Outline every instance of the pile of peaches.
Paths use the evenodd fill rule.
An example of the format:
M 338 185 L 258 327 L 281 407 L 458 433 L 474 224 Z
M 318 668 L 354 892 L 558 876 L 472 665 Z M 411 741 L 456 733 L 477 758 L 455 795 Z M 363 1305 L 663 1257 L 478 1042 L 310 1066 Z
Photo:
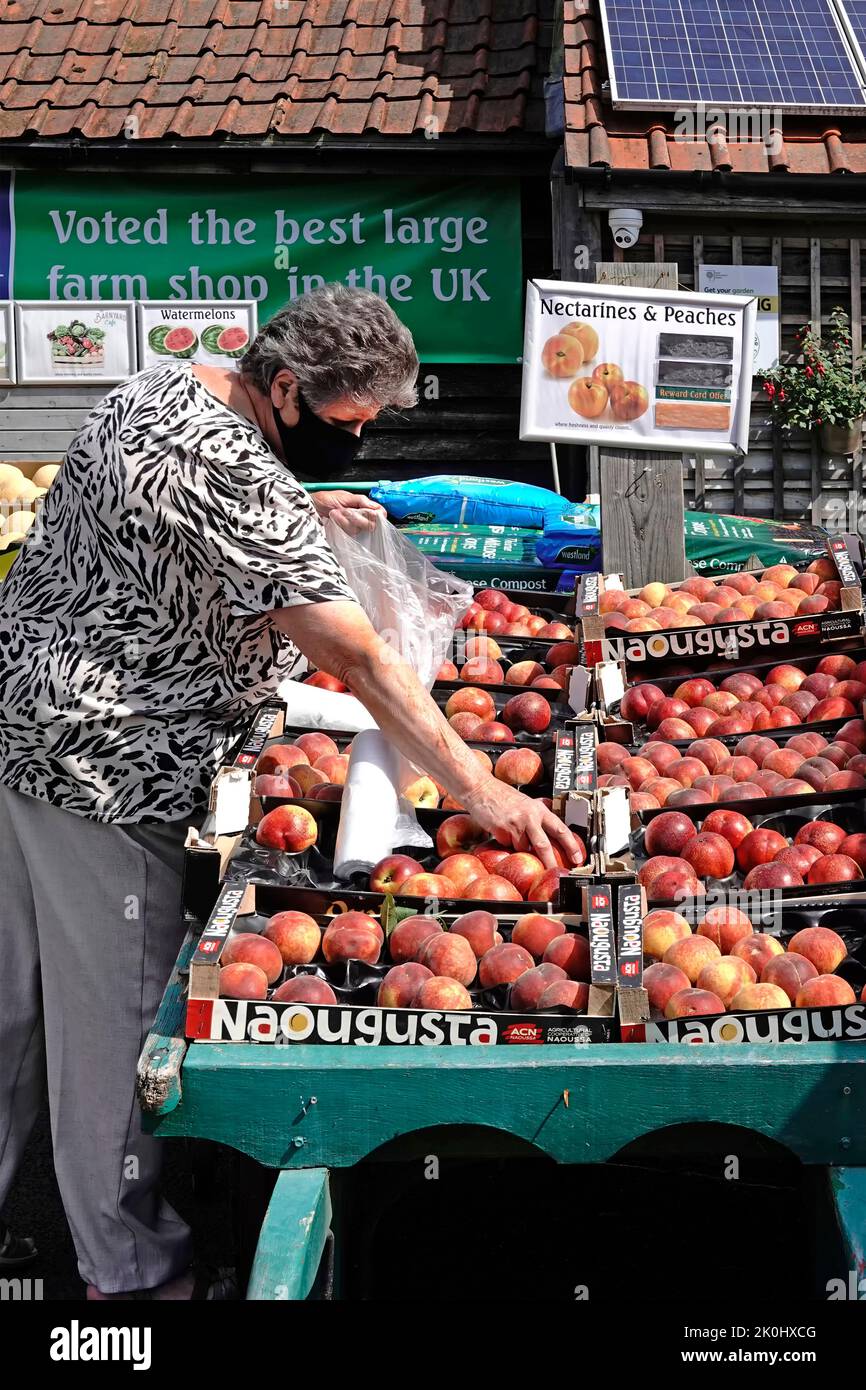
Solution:
M 746 571 L 723 577 L 717 582 L 705 577 L 691 577 L 675 588 L 660 582 L 650 582 L 636 594 L 608 588 L 599 597 L 599 612 L 605 616 L 605 629 L 637 633 L 749 621 L 764 621 L 819 614 L 839 607 L 841 586 L 836 569 L 827 556 L 811 563 L 803 574 L 789 564 L 773 565 L 759 575 Z
M 406 896 L 452 899 L 467 898 L 482 901 L 552 901 L 557 896 L 559 880 L 568 871 L 558 847 L 551 846 L 558 865 L 548 870 L 535 854 L 506 848 L 482 829 L 466 814 L 456 814 L 442 822 L 436 832 L 436 851 L 440 860 L 430 872 L 416 859 L 406 854 L 392 853 L 374 867 L 369 882 L 370 891 Z M 585 848 L 581 862 L 586 863 Z
M 495 702 L 489 691 L 477 686 L 467 686 L 452 693 L 445 702 L 444 713 L 450 725 L 464 740 L 478 742 L 513 743 L 518 733 L 542 734 L 549 728 L 553 716 L 550 702 L 546 697 L 528 690 L 511 697 L 497 714 Z
M 650 682 L 635 685 L 626 690 L 619 705 L 622 718 L 644 724 L 659 739 L 677 741 L 710 736 L 714 738 L 852 718 L 861 711 L 866 694 L 866 661 L 857 661 L 845 654 L 831 654 L 820 659 L 811 675 L 797 665 L 785 663 L 772 667 L 764 679 L 752 672 L 736 672 L 715 681 L 708 676 L 696 676 L 683 680 L 670 696 Z
M 848 953 L 845 941 L 833 930 L 818 925 L 797 931 L 785 948 L 775 936 L 754 931 L 750 918 L 735 906 L 713 906 L 693 930 L 686 919 L 677 912 L 659 909 L 649 912 L 643 922 L 644 952 L 652 961 L 643 974 L 651 1009 L 669 1020 L 722 1013 L 849 1005 L 858 1002 L 853 988 L 835 972 Z M 860 999 L 866 1003 L 866 985 Z
M 853 719 L 841 727 L 832 741 L 816 731 L 794 734 L 784 745 L 763 734 L 747 734 L 731 748 L 715 738 L 696 739 L 682 751 L 673 745 L 651 740 L 633 753 L 622 745 L 603 743 L 597 749 L 597 765 L 600 770 L 599 785 L 629 786 L 631 810 L 637 812 L 690 805 L 737 801 L 860 790 L 866 792 L 866 722 Z
M 791 839 L 766 825 L 757 827 L 738 810 L 719 807 L 704 818 L 700 826 L 681 811 L 664 811 L 649 822 L 642 837 L 646 858 L 637 874 L 650 902 L 672 902 L 705 894 L 704 880 L 725 880 L 736 871 L 743 876 L 744 890 L 771 890 L 804 886 L 815 887 L 863 879 L 866 866 L 866 833 L 851 833 L 831 820 L 817 819 L 803 824 Z
M 459 681 L 486 686 L 527 686 L 560 691 L 567 689 L 572 669 L 579 658 L 579 646 L 572 640 L 561 640 L 553 644 L 543 656 L 543 662 L 533 658 L 514 662 L 505 657 L 499 643 L 492 637 L 482 635 L 466 638 L 464 658 L 459 664 L 449 660 L 444 661 L 435 678 L 440 682 L 454 682 Z
M 487 588 L 477 593 L 457 626 L 465 630 L 482 631 L 494 636 L 529 638 L 554 641 L 573 640 L 575 631 L 568 624 L 533 612 L 525 605 L 514 603 L 503 591 Z
M 649 404 L 649 392 L 640 382 L 625 379 L 623 369 L 615 362 L 601 362 L 585 374 L 577 375 L 599 355 L 599 336 L 592 324 L 580 319 L 567 324 L 545 342 L 541 355 L 542 363 L 549 375 L 559 379 L 573 378 L 568 389 L 568 403 L 574 412 L 586 419 L 597 419 L 609 407 L 612 418 L 622 421 L 633 421 L 645 413 Z
M 376 1001 L 379 1006 L 458 1010 L 474 1008 L 470 987 L 486 991 L 509 986 L 508 1008 L 531 1012 L 561 1006 L 585 1010 L 589 985 L 589 948 L 585 938 L 567 930 L 559 917 L 530 912 L 514 924 L 510 942 L 504 941 L 495 916 L 484 910 L 471 911 L 453 921 L 447 931 L 433 915 L 415 915 L 404 918 L 393 929 L 386 944 L 381 925 L 372 915 L 352 910 L 333 917 L 323 932 L 316 920 L 302 911 L 288 910 L 269 918 L 263 933 L 234 933 L 228 940 L 221 959 L 219 990 L 222 997 L 264 1000 L 285 971 L 311 964 L 321 955 L 325 964 L 336 966 L 352 961 L 378 966 L 385 950 L 392 965 L 379 984 Z M 329 982 L 313 974 L 291 975 L 270 994 L 271 1001 L 334 1005 L 338 999 Z

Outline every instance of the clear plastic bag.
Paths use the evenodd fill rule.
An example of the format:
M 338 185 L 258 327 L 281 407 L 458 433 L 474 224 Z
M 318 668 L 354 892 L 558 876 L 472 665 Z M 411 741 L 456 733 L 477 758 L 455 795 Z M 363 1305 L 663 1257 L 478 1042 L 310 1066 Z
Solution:
M 379 635 L 393 647 L 413 669 L 428 690 L 449 651 L 457 621 L 472 601 L 472 585 L 438 569 L 382 516 L 371 530 L 349 535 L 332 521 L 324 521 L 327 537 L 361 605 Z

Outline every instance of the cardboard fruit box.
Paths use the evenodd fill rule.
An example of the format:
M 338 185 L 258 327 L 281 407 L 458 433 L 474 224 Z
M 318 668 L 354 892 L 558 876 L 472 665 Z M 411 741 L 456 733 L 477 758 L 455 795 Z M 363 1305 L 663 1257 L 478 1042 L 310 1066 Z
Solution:
M 714 805 L 706 815 L 700 807 L 683 806 L 672 810 L 631 814 L 623 788 L 611 788 L 599 799 L 597 829 L 599 872 L 606 877 L 637 879 L 646 889 L 650 906 L 682 909 L 682 902 L 720 899 L 734 893 L 751 908 L 757 902 L 795 900 L 807 892 L 816 898 L 863 891 L 863 870 L 858 861 L 866 849 L 866 837 L 852 847 L 857 860 L 839 847 L 847 836 L 860 836 L 866 823 L 866 803 L 862 796 L 843 805 L 835 798 L 815 797 L 805 806 L 802 798 L 770 798 L 754 804 L 761 809 L 747 816 L 742 803 L 725 809 Z M 816 822 L 818 828 L 802 834 L 798 843 L 812 844 L 817 853 L 804 856 L 812 862 L 839 855 L 851 863 L 829 865 L 851 876 L 810 882 L 787 861 L 791 872 L 774 881 L 758 874 L 747 882 L 751 869 L 793 845 L 794 837 Z M 703 842 L 696 872 L 705 894 L 692 895 L 690 877 L 679 870 L 679 860 L 693 856 L 687 822 L 691 822 L 696 834 L 738 838 L 744 834 L 735 852 L 733 870 L 716 874 L 707 866 L 717 862 L 720 870 L 726 869 L 731 856 L 718 845 Z M 649 860 L 663 856 L 678 862 L 667 867 L 683 881 L 666 878 L 663 883 L 647 868 Z M 741 847 L 752 832 L 763 834 Z M 745 816 L 747 826 L 740 826 L 734 818 Z M 726 818 L 725 835 L 721 835 L 720 818 Z
M 585 665 L 592 668 L 605 661 L 624 662 L 630 680 L 639 669 L 662 672 L 676 662 L 690 674 L 702 674 L 709 662 L 754 660 L 760 653 L 782 661 L 823 649 L 827 644 L 863 636 L 862 547 L 858 537 L 846 536 L 828 540 L 827 561 L 841 586 L 838 607 L 823 613 L 719 623 L 711 625 L 628 632 L 606 625 L 606 614 L 602 612 L 602 598 L 608 588 L 625 592 L 636 600 L 641 590 L 624 591 L 620 576 L 596 574 L 583 576 L 578 585 L 576 614 L 580 628 L 580 641 Z M 667 586 L 672 593 L 696 582 L 694 578 Z M 753 573 L 757 582 L 776 567 Z M 697 576 L 697 582 L 708 582 Z
M 624 1042 L 665 1043 L 764 1043 L 863 1040 L 866 1036 L 866 895 L 862 892 L 838 898 L 808 897 L 773 907 L 766 915 L 766 923 L 757 915 L 752 919 L 756 934 L 773 937 L 784 950 L 768 959 L 783 962 L 792 945 L 801 963 L 804 939 L 797 934 L 816 927 L 827 930 L 840 940 L 841 960 L 831 955 L 832 971 L 820 972 L 812 961 L 811 974 L 838 976 L 843 983 L 839 990 L 850 1002 L 825 1003 L 819 1006 L 797 1005 L 800 971 L 782 967 L 786 975 L 774 974 L 774 980 L 792 1000 L 791 1007 L 750 1010 L 740 1009 L 667 1018 L 658 1005 L 662 1000 L 656 995 L 656 1007 L 650 1008 L 647 995 L 643 1019 L 621 1018 L 621 1037 Z M 771 973 L 780 969 L 772 964 Z
M 231 880 L 224 886 L 191 960 L 185 1034 L 192 1040 L 285 1044 L 308 1041 L 328 1045 L 508 1045 L 549 1044 L 579 1046 L 616 1039 L 614 996 L 603 981 L 597 983 L 588 969 L 581 1008 L 557 1005 L 542 1012 L 514 1006 L 513 985 L 504 984 L 482 987 L 477 978 L 467 986 L 472 1008 L 419 1007 L 378 1003 L 383 982 L 394 964 L 387 944 L 401 916 L 389 898 L 376 918 L 382 941 L 377 962 L 355 959 L 325 960 L 320 944 L 306 964 L 278 966 L 264 997 L 242 999 L 226 993 L 237 984 L 219 975 L 228 940 L 262 936 L 276 912 L 307 910 L 268 886 Z M 563 932 L 588 943 L 583 955 L 589 959 L 588 938 L 598 906 L 587 896 L 578 912 L 562 915 Z M 297 993 L 297 977 L 314 977 L 313 993 L 330 995 L 326 1002 L 274 998 L 282 992 Z M 520 916 L 499 903 L 494 923 L 503 945 L 509 942 Z M 434 919 L 444 938 L 457 919 L 455 914 L 441 913 Z M 339 915 L 322 913 L 313 915 L 320 933 L 340 919 Z M 405 974 L 400 985 L 407 994 Z

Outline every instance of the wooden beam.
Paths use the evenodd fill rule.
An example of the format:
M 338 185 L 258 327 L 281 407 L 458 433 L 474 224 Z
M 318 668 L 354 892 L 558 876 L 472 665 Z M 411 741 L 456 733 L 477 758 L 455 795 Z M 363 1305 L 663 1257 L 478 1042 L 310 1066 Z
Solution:
M 626 206 L 637 206 L 646 211 L 688 214 L 694 224 L 694 217 L 717 213 L 735 223 L 746 217 L 778 222 L 781 229 L 790 229 L 794 217 L 802 218 L 812 225 L 819 221 L 831 223 L 839 236 L 839 222 L 854 226 L 866 216 L 866 197 L 851 195 L 850 181 L 845 180 L 846 198 L 817 197 L 813 200 L 775 193 L 747 194 L 727 188 L 714 188 L 706 185 L 690 188 L 674 187 L 660 174 L 658 185 L 616 183 L 603 186 L 590 183 L 583 185 L 583 204 L 589 210 L 605 211 Z
M 262 1227 L 246 1295 L 248 1301 L 296 1301 L 305 1299 L 312 1289 L 327 1239 L 332 1217 L 327 1168 L 312 1168 L 280 1172 Z
M 684 578 L 685 554 L 683 527 L 683 456 L 648 452 L 626 453 L 609 448 L 601 450 L 601 514 L 603 570 L 607 573 L 622 573 L 626 587 L 638 587 L 652 580 L 671 582 Z

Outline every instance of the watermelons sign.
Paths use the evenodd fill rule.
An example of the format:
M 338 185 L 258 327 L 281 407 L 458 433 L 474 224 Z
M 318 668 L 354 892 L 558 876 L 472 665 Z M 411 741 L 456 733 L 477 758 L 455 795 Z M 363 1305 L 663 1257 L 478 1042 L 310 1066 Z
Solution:
M 255 302 L 260 325 L 287 302 L 315 285 L 335 280 L 381 293 L 412 330 L 421 356 L 428 361 L 516 362 L 522 353 L 519 182 L 509 179 L 431 181 L 427 179 L 239 178 L 64 176 L 18 172 L 13 177 L 9 201 L 9 299 L 49 301 L 164 301 L 174 306 Z M 199 349 L 229 365 L 211 333 L 207 347 L 195 322 L 177 323 L 197 336 Z M 139 339 L 140 366 L 161 357 L 166 340 Z M 0 258 L 4 245 L 0 216 Z
M 256 306 L 254 302 L 201 301 L 189 303 L 166 300 L 155 302 L 147 301 L 138 305 L 138 367 L 142 370 L 170 359 L 185 359 L 216 366 L 235 367 L 256 334 Z

